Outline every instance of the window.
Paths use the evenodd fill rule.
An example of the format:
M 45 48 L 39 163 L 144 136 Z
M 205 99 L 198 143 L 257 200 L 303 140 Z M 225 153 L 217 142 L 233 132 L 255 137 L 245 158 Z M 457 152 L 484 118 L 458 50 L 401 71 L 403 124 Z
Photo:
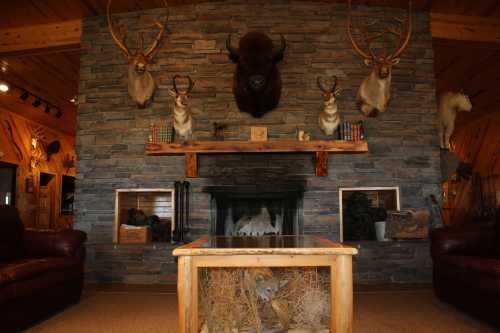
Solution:
M 14 206 L 15 204 L 16 175 L 16 171 L 17 167 L 16 165 L 2 162 L 0 162 L 0 205 L 10 205 Z

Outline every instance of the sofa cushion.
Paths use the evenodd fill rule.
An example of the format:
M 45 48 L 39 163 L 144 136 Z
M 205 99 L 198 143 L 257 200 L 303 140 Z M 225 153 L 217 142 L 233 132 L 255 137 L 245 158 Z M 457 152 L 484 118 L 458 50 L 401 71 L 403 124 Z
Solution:
M 0 261 L 19 258 L 21 254 L 21 241 L 24 228 L 21 220 L 20 219 L 16 208 L 11 206 L 4 206 L 0 205 Z
M 476 290 L 480 290 L 492 294 L 500 295 L 500 260 L 493 257 L 464 256 L 458 255 L 444 255 L 440 257 L 438 266 L 436 268 L 439 275 L 450 281 L 453 281 Z
M 44 258 L 42 259 L 27 259 L 17 260 L 0 264 L 0 287 L 7 284 L 36 277 L 49 271 L 56 271 L 65 269 L 74 265 L 74 261 L 67 258 Z

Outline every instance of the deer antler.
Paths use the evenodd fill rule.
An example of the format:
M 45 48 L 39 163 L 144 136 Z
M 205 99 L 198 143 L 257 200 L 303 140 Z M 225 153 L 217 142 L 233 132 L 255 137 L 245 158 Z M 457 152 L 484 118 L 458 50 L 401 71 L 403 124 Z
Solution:
M 411 36 L 412 26 L 411 11 L 412 1 L 410 0 L 409 1 L 406 35 L 403 42 L 402 37 L 402 30 L 397 30 L 394 28 L 388 28 L 382 31 L 369 36 L 366 30 L 366 28 L 378 22 L 377 20 L 365 26 L 361 29 L 366 43 L 368 47 L 370 55 L 364 51 L 359 46 L 355 41 L 352 35 L 351 0 L 349 0 L 348 27 L 348 35 L 354 48 L 362 57 L 370 59 L 371 58 L 375 59 L 376 56 L 370 44 L 375 40 L 381 37 L 387 33 L 390 33 L 399 37 L 398 49 L 394 54 L 389 57 L 396 58 L 400 56 L 407 46 L 409 42 Z M 397 22 L 403 23 L 403 20 L 395 18 Z M 384 49 L 384 57 L 386 54 L 388 50 Z
M 128 59 L 130 56 L 130 52 L 129 50 L 123 41 L 118 38 L 114 30 L 113 22 L 111 17 L 110 10 L 112 0 L 109 0 L 107 6 L 107 15 L 108 27 L 110 31 L 111 35 L 113 39 L 117 45 L 123 52 Z
M 412 32 L 412 14 L 411 10 L 412 6 L 412 2 L 413 1 L 409 0 L 408 11 L 407 25 L 406 32 L 407 32 L 404 40 L 401 44 L 401 40 L 402 31 L 396 31 L 394 30 L 390 32 L 394 33 L 400 37 L 400 43 L 399 47 L 395 53 L 390 57 L 395 58 L 399 57 L 406 48 L 410 40 Z
M 163 1 L 164 5 L 164 6 L 167 10 L 167 15 L 163 24 L 158 21 L 156 21 L 154 25 L 156 25 L 160 30 L 157 35 L 151 46 L 150 46 L 144 54 L 144 56 L 148 58 L 155 52 L 159 45 L 163 35 L 165 31 L 165 26 L 167 25 L 169 18 L 169 9 L 168 4 L 166 0 Z

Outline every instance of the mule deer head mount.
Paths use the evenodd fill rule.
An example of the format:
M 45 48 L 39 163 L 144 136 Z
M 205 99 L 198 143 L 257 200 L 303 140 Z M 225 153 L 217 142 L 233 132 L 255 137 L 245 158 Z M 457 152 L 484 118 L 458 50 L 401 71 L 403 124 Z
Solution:
M 107 19 L 108 25 L 112 38 L 128 60 L 128 88 L 129 94 L 132 99 L 140 108 L 144 108 L 153 95 L 156 89 L 156 84 L 151 74 L 147 69 L 147 65 L 158 48 L 162 39 L 168 19 L 168 5 L 166 0 L 162 1 L 167 11 L 166 19 L 163 23 L 157 21 L 152 25 L 160 30 L 159 31 L 152 43 L 147 49 L 144 49 L 144 40 L 142 32 L 138 34 L 138 46 L 136 51 L 132 53 L 125 43 L 126 36 L 115 30 L 110 10 L 112 0 L 109 0 L 107 6 Z
M 349 0 L 348 25 L 347 30 L 348 36 L 355 51 L 363 58 L 365 65 L 372 67 L 372 72 L 363 82 L 358 91 L 358 101 L 361 106 L 361 110 L 364 115 L 371 117 L 375 117 L 380 112 L 384 112 L 387 104 L 390 98 L 390 91 L 392 67 L 400 62 L 400 56 L 408 46 L 412 33 L 412 1 L 409 0 L 408 9 L 408 15 L 406 19 L 394 18 L 398 27 L 390 26 L 375 32 L 369 33 L 370 28 L 376 26 L 382 26 L 378 20 L 374 21 L 359 28 L 362 34 L 367 50 L 365 50 L 357 43 L 352 34 L 352 29 L 351 0 Z M 390 54 L 385 46 L 381 54 L 376 54 L 373 48 L 373 42 L 378 40 L 387 34 L 396 36 L 397 40 L 396 50 Z

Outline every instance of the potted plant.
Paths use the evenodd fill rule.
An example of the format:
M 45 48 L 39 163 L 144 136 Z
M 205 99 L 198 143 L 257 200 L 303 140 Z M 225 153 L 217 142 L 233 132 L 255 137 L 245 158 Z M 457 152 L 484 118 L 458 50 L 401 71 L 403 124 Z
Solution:
M 385 229 L 386 225 L 387 213 L 386 209 L 383 207 L 374 207 L 371 211 L 372 221 L 374 222 L 375 230 L 377 241 L 388 241 L 389 239 L 385 237 Z

